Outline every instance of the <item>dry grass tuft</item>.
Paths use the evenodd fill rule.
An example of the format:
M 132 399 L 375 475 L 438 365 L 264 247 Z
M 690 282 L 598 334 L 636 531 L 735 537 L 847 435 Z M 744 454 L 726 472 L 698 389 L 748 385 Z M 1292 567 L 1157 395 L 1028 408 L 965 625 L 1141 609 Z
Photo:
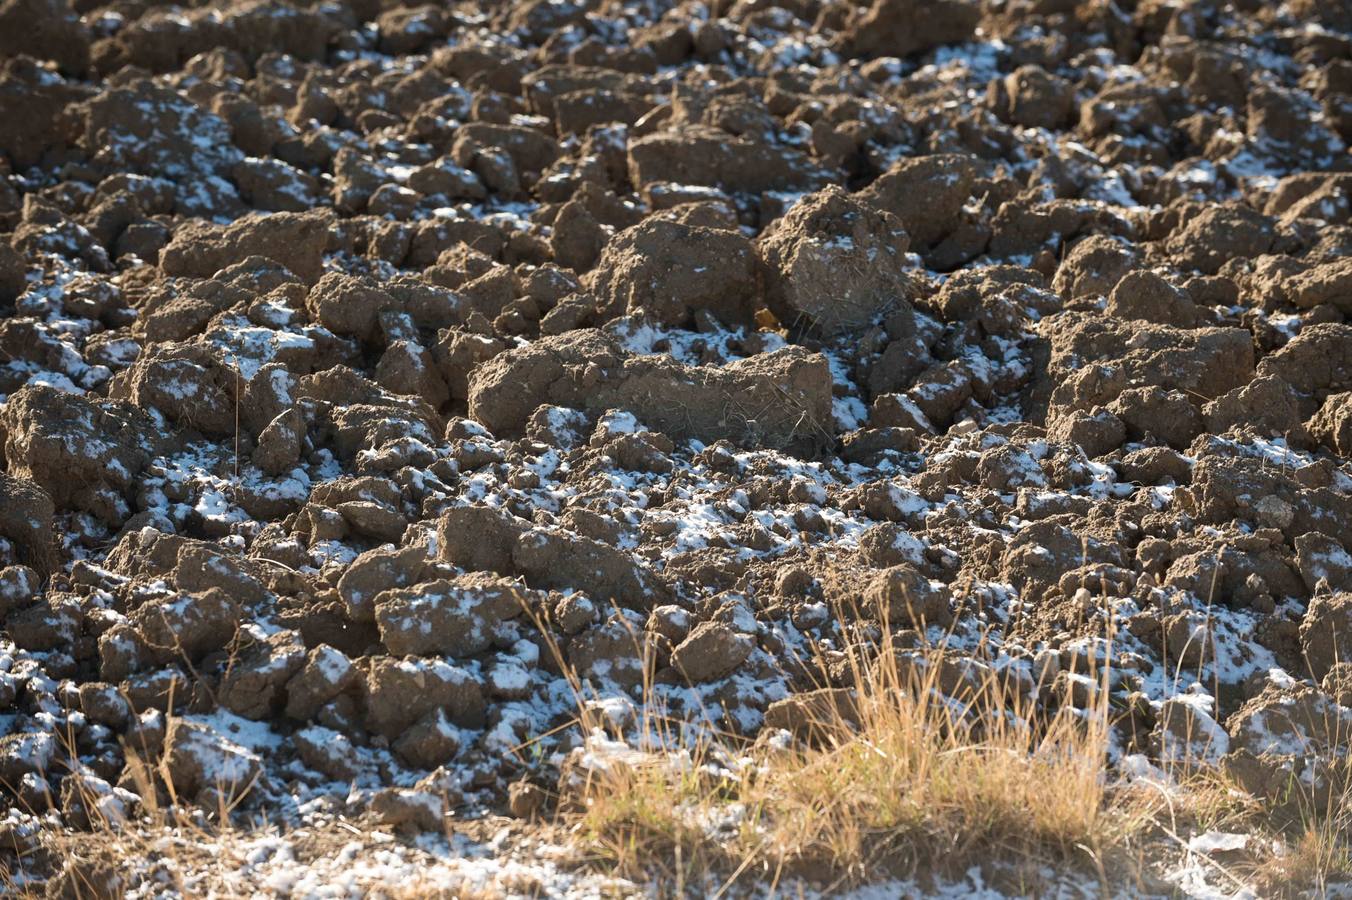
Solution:
M 1331 885 L 1352 882 L 1352 845 L 1349 841 L 1349 830 L 1352 826 L 1345 812 L 1340 821 L 1325 820 L 1308 826 L 1292 841 L 1283 845 L 1282 852 L 1270 856 L 1258 868 L 1253 881 L 1264 888 L 1264 894 L 1271 896 L 1329 896 Z
M 1247 882 L 1256 885 L 1263 896 L 1282 897 L 1320 897 L 1343 894 L 1352 880 L 1352 777 L 1352 761 L 1344 760 L 1343 786 L 1341 790 L 1330 792 L 1320 801 L 1302 784 L 1293 785 L 1294 795 L 1278 810 L 1260 808 L 1254 817 L 1255 831 L 1287 819 L 1290 823 L 1270 834 L 1271 848 L 1259 855 L 1255 865 L 1248 866 Z
M 959 875 L 972 866 L 996 862 L 1032 885 L 1046 865 L 1080 868 L 1107 883 L 1133 866 L 1131 849 L 1151 828 L 1163 802 L 1158 795 L 1111 786 L 1105 777 L 1108 723 L 1105 689 L 1087 713 L 1064 704 L 1051 714 L 1039 711 L 1027 686 L 984 666 L 955 667 L 940 650 L 902 651 L 887 640 L 849 654 L 850 690 L 817 693 L 795 725 L 800 741 L 744 743 L 726 735 L 707 736 L 691 747 L 657 726 L 641 752 L 614 756 L 582 767 L 563 780 L 563 807 L 578 834 L 621 872 L 675 890 L 716 878 L 728 885 L 744 877 L 774 884 L 791 875 L 838 887 L 890 876 Z M 1107 672 L 1093 675 L 1101 686 Z

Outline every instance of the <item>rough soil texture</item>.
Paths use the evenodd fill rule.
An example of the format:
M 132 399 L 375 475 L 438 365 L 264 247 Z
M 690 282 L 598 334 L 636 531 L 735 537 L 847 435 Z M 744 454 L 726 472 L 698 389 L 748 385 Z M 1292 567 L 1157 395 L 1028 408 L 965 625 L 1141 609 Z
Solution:
M 481 810 L 530 815 L 581 738 L 566 668 L 621 726 L 646 685 L 671 716 L 748 736 L 793 731 L 825 683 L 801 661 L 850 641 L 836 611 L 888 611 L 892 628 L 1021 671 L 1049 705 L 1070 701 L 1064 680 L 1111 661 L 1115 767 L 1215 766 L 1275 803 L 1294 777 L 1323 797 L 1349 748 L 1328 726 L 1352 714 L 1352 12 L 1345 3 L 722 0 L 706 3 L 529 0 L 402 7 L 397 0 L 210 0 L 184 8 L 94 0 L 3 0 L 0 18 L 0 867 L 56 895 L 80 873 L 44 843 L 51 832 L 89 826 L 88 797 L 113 821 L 169 802 L 293 822 L 348 815 L 414 831 Z M 89 865 L 103 888 L 154 894 L 155 866 L 110 871 Z

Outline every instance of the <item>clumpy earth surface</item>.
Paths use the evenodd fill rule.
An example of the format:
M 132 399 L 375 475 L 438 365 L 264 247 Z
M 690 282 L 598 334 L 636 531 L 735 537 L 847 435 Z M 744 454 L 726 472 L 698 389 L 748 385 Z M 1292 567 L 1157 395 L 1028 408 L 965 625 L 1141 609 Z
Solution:
M 1349 743 L 1328 722 L 1352 725 L 1352 123 L 1352 10 L 1346 3 L 1140 0 L 873 0 L 541 0 L 405 5 L 399 0 L 208 0 L 183 8 L 133 0 L 3 0 L 0 13 L 0 858 L 9 884 L 58 896 L 80 884 L 151 897 L 184 882 L 170 845 L 119 867 L 56 850 L 52 837 L 168 809 L 174 822 L 206 822 L 226 807 L 249 826 L 236 876 L 266 893 L 367 888 L 418 876 L 530 894 L 643 891 L 560 865 L 505 838 L 548 804 L 561 764 L 585 749 L 578 703 L 626 729 L 644 701 L 675 719 L 749 738 L 775 731 L 796 694 L 824 686 L 810 660 L 843 647 L 849 618 L 884 609 L 899 640 L 936 642 L 1013 671 L 1049 704 L 1074 702 L 1080 672 L 1111 665 L 1113 773 L 1139 778 L 1178 762 L 1221 770 L 1256 796 L 1280 795 L 1293 776 L 1317 795 L 1335 791 Z M 349 821 L 383 829 L 344 846 Z M 453 821 L 481 826 L 442 840 Z

